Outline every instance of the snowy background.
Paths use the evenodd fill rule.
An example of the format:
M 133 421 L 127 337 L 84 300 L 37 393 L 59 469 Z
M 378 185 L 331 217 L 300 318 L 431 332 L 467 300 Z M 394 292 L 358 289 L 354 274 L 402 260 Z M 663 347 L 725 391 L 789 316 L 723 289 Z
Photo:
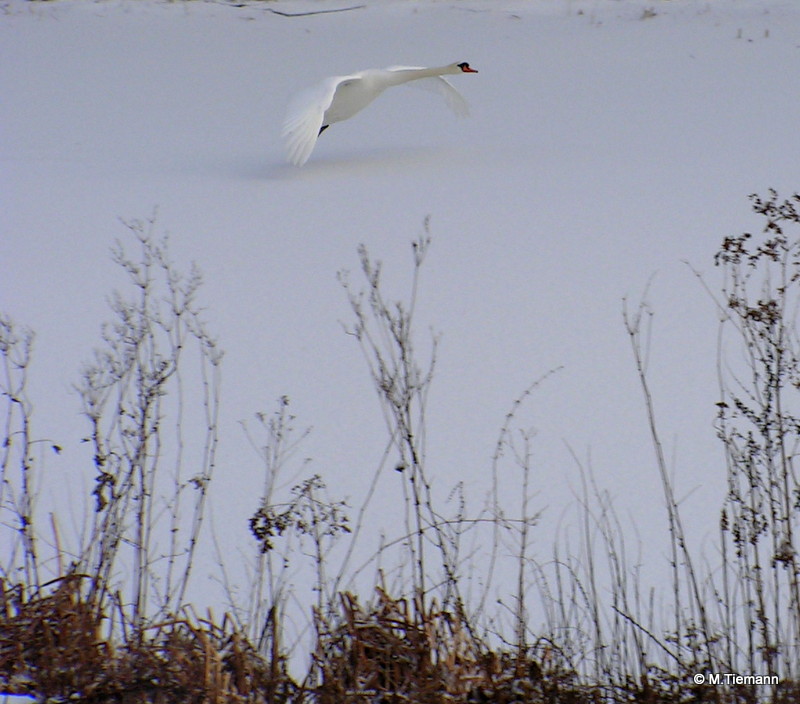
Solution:
M 48 459 L 42 504 L 74 489 L 73 512 L 91 487 L 92 462 L 80 440 L 88 430 L 72 386 L 99 339 L 109 293 L 125 281 L 108 257 L 114 239 L 128 237 L 121 219 L 156 217 L 156 231 L 170 234 L 173 256 L 184 269 L 194 260 L 206 277 L 199 299 L 225 353 L 219 467 L 212 494 L 215 529 L 235 571 L 263 482 L 258 457 L 247 444 L 240 424 L 287 394 L 299 427 L 313 427 L 301 450 L 337 497 L 359 506 L 387 441 L 384 426 L 359 349 L 341 328 L 351 315 L 335 273 L 348 268 L 357 284 L 359 242 L 383 263 L 389 295 L 405 297 L 412 267 L 410 244 L 429 215 L 432 244 L 422 275 L 417 323 L 422 351 L 430 328 L 442 336 L 428 410 L 428 469 L 441 496 L 463 479 L 476 511 L 486 495 L 494 443 L 511 403 L 534 379 L 561 365 L 526 405 L 523 424 L 536 428 L 533 506 L 545 511 L 533 551 L 543 559 L 580 479 L 570 447 L 614 496 L 620 513 L 637 526 L 643 561 L 660 570 L 667 544 L 660 486 L 621 310 L 625 296 L 635 305 L 652 278 L 646 300 L 655 314 L 649 368 L 657 415 L 691 537 L 709 553 L 724 489 L 723 454 L 714 436 L 717 313 L 687 265 L 703 271 L 712 287 L 719 280 L 711 259 L 723 237 L 757 226 L 746 196 L 774 187 L 786 196 L 799 186 L 800 6 L 776 0 L 507 0 L 377 1 L 349 11 L 290 17 L 277 14 L 352 7 L 348 0 L 285 0 L 245 3 L 62 0 L 45 3 L 7 0 L 0 7 L 0 309 L 38 334 L 30 388 L 36 432 L 63 445 L 63 454 Z M 437 96 L 408 88 L 392 89 L 360 115 L 327 131 L 304 168 L 285 165 L 278 134 L 291 93 L 329 75 L 396 64 L 435 65 L 468 60 L 480 73 L 451 79 L 471 104 L 472 117 L 456 121 Z M 400 520 L 398 474 L 388 471 L 371 513 L 390 535 Z M 199 573 L 200 601 L 220 600 L 211 556 Z M 508 477 L 509 512 L 518 500 L 517 478 Z M 361 546 L 366 556 L 376 546 L 377 532 Z

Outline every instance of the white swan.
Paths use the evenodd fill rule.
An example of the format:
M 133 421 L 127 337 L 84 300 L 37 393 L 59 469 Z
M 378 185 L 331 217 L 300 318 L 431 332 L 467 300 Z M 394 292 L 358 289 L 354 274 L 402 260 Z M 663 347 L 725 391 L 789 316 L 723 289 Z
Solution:
M 442 75 L 478 72 L 464 62 L 441 67 L 429 68 L 394 66 L 384 69 L 369 69 L 346 76 L 337 76 L 326 79 L 319 84 L 298 94 L 289 104 L 282 132 L 285 143 L 288 160 L 299 167 L 308 160 L 319 136 L 331 124 L 348 119 L 366 107 L 386 89 L 393 86 L 415 81 L 418 86 L 433 89 L 442 95 L 451 109 L 462 117 L 468 113 L 467 102 Z

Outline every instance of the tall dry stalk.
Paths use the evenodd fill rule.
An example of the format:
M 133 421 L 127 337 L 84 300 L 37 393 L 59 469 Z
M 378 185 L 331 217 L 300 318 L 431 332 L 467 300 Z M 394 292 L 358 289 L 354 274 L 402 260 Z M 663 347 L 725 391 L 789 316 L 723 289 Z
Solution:
M 167 239 L 154 236 L 155 221 L 126 223 L 139 251 L 131 256 L 119 241 L 112 252 L 113 261 L 125 272 L 132 294 L 115 293 L 110 304 L 116 319 L 103 328 L 104 346 L 95 351 L 94 360 L 86 365 L 77 388 L 91 429 L 87 441 L 92 444 L 96 474 L 94 490 L 95 509 L 93 526 L 78 569 L 94 578 L 94 591 L 90 599 L 101 605 L 111 593 L 119 592 L 131 623 L 140 631 L 149 619 L 175 612 L 183 603 L 192 570 L 216 455 L 221 353 L 205 327 L 195 298 L 202 279 L 194 268 L 185 276 L 170 261 Z M 188 440 L 183 425 L 190 410 L 201 432 L 199 446 L 195 436 Z M 199 369 L 199 381 L 188 387 L 183 368 L 192 356 Z M 118 569 L 132 569 L 123 584 L 116 581 Z M 184 515 L 188 500 L 190 516 Z
M 373 260 L 363 245 L 359 249 L 360 265 L 367 284 L 366 291 L 358 291 L 353 288 L 346 273 L 340 273 L 340 280 L 347 294 L 356 321 L 348 330 L 359 342 L 377 393 L 397 457 L 396 467 L 405 480 L 402 485 L 404 493 L 407 533 L 414 537 L 407 542 L 412 567 L 414 592 L 421 614 L 428 594 L 429 567 L 426 561 L 428 541 L 432 540 L 439 550 L 445 577 L 446 592 L 445 603 L 452 598 L 456 580 L 450 549 L 444 536 L 431 500 L 431 488 L 425 460 L 425 411 L 436 358 L 436 337 L 432 341 L 430 361 L 423 367 L 418 361 L 414 343 L 414 321 L 420 272 L 430 244 L 426 223 L 426 234 L 412 243 L 414 268 L 411 290 L 408 302 L 386 300 L 382 289 L 381 263 Z
M 729 656 L 737 666 L 735 650 L 745 649 L 746 663 L 737 663 L 757 671 L 766 668 L 766 673 L 797 678 L 800 665 L 800 560 L 797 553 L 800 534 L 800 479 L 796 459 L 800 443 L 800 333 L 796 324 L 800 306 L 800 195 L 782 201 L 774 190 L 766 198 L 751 196 L 753 211 L 765 220 L 761 232 L 725 238 L 715 260 L 723 274 L 722 297 L 717 301 L 722 315 L 720 366 L 721 397 L 718 403 L 717 432 L 726 450 L 728 493 L 721 521 L 723 546 L 728 549 L 725 577 L 736 580 L 743 610 L 740 618 L 728 613 L 729 624 L 738 619 L 748 642 L 727 645 Z
M 646 418 L 664 496 L 670 542 L 670 565 L 672 577 L 673 638 L 677 646 L 676 654 L 683 670 L 701 667 L 712 667 L 715 663 L 715 635 L 708 616 L 706 603 L 701 587 L 701 580 L 692 555 L 667 464 L 656 418 L 655 406 L 648 377 L 649 344 L 653 314 L 646 301 L 642 298 L 635 312 L 628 311 L 626 300 L 623 310 L 624 325 L 629 337 L 637 374 L 644 401 Z M 689 648 L 690 656 L 685 658 L 681 652 L 685 646 Z M 684 604 L 684 591 L 688 592 L 688 603 Z
M 0 451 L 0 523 L 12 526 L 16 536 L 7 552 L 0 557 L 0 577 L 13 581 L 21 578 L 29 590 L 35 590 L 41 583 L 35 520 L 36 487 L 34 445 L 31 428 L 32 405 L 27 396 L 28 373 L 32 358 L 34 334 L 30 330 L 16 326 L 10 317 L 0 313 L 0 398 L 3 404 L 2 447 Z M 60 452 L 59 446 L 49 442 L 54 452 Z
M 261 653 L 269 659 L 273 671 L 277 672 L 299 644 L 302 628 L 291 634 L 292 643 L 288 643 L 286 624 L 295 621 L 286 615 L 289 599 L 302 604 L 309 595 L 315 602 L 312 608 L 316 639 L 324 621 L 332 614 L 337 604 L 332 581 L 328 575 L 329 556 L 339 538 L 351 532 L 345 501 L 333 501 L 328 497 L 325 483 L 318 473 L 300 480 L 300 475 L 310 461 L 306 458 L 293 467 L 294 456 L 310 430 L 295 435 L 295 416 L 289 412 L 289 398 L 284 396 L 279 399 L 277 410 L 270 415 L 258 413 L 257 418 L 264 434 L 257 437 L 244 425 L 249 441 L 262 459 L 264 472 L 264 488 L 257 507 L 249 520 L 249 529 L 256 542 L 257 555 L 254 562 L 244 628 Z M 313 579 L 307 579 L 307 570 L 313 571 Z
M 518 662 L 527 657 L 528 609 L 526 602 L 526 594 L 530 586 L 528 581 L 531 568 L 529 550 L 531 539 L 531 530 L 539 520 L 540 512 L 533 513 L 530 508 L 531 492 L 531 477 L 533 470 L 533 443 L 536 433 L 532 427 L 519 427 L 519 414 L 523 405 L 543 382 L 561 368 L 557 368 L 548 372 L 528 386 L 513 402 L 501 427 L 492 458 L 492 483 L 490 491 L 492 533 L 493 537 L 484 587 L 478 600 L 476 616 L 483 613 L 493 585 L 501 539 L 501 532 L 508 532 L 514 536 L 516 544 L 511 547 L 512 554 L 516 556 L 516 588 L 514 614 L 514 638 Z M 521 500 L 519 517 L 510 517 L 500 501 L 501 463 L 506 456 L 510 457 L 516 470 L 520 475 Z

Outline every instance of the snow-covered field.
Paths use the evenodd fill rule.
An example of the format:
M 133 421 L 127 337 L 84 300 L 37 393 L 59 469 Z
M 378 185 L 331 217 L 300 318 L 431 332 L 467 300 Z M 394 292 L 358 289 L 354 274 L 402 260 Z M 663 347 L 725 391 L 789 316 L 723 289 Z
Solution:
M 485 494 L 496 436 L 512 401 L 533 379 L 563 365 L 531 398 L 524 421 L 536 429 L 534 506 L 545 509 L 541 535 L 550 536 L 579 480 L 570 447 L 640 526 L 644 562 L 660 563 L 666 545 L 658 476 L 621 311 L 624 296 L 635 304 L 652 278 L 647 299 L 655 314 L 649 368 L 658 417 L 684 510 L 698 542 L 714 532 L 724 485 L 723 458 L 714 436 L 716 312 L 685 261 L 717 281 L 711 258 L 723 237 L 755 226 L 746 196 L 774 187 L 787 196 L 800 185 L 797 126 L 800 122 L 800 5 L 780 0 L 367 0 L 365 7 L 346 0 L 281 0 L 240 4 L 135 0 L 3 1 L 0 13 L 0 308 L 38 333 L 30 390 L 37 431 L 64 446 L 62 455 L 49 459 L 44 498 L 87 481 L 92 471 L 80 439 L 87 431 L 71 386 L 99 338 L 99 324 L 109 318 L 106 296 L 123 281 L 107 255 L 114 238 L 127 236 L 119 219 L 156 217 L 179 263 L 195 260 L 206 276 L 200 299 L 226 353 L 218 479 L 212 493 L 216 528 L 232 553 L 242 544 L 262 481 L 258 458 L 246 444 L 239 422 L 288 395 L 299 426 L 314 426 L 302 450 L 335 493 L 357 507 L 386 442 L 384 426 L 358 347 L 341 329 L 351 314 L 335 273 L 348 268 L 357 282 L 359 242 L 383 263 L 389 292 L 404 297 L 411 270 L 411 242 L 429 215 L 433 242 L 423 273 L 417 322 L 423 350 L 428 327 L 441 334 L 437 372 L 428 407 L 428 466 L 442 495 L 463 479 L 477 508 Z M 355 118 L 328 130 L 303 169 L 285 164 L 278 133 L 290 94 L 326 76 L 393 64 L 440 65 L 467 60 L 481 73 L 451 79 L 471 104 L 472 117 L 456 121 L 436 95 L 396 88 Z M 397 474 L 387 471 L 374 511 L 388 531 L 399 521 Z

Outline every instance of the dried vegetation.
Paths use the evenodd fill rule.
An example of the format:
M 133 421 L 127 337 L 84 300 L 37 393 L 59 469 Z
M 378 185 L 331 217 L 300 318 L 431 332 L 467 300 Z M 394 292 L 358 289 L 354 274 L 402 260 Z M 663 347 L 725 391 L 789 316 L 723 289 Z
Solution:
M 658 613 L 626 556 L 624 532 L 607 495 L 583 466 L 579 547 L 572 553 L 559 544 L 544 564 L 529 552 L 539 515 L 529 509 L 534 432 L 519 426 L 517 415 L 549 373 L 530 386 L 510 407 L 494 452 L 486 509 L 470 517 L 461 487 L 454 488 L 455 515 L 445 516 L 437 503 L 426 458 L 426 402 L 436 362 L 437 338 L 432 335 L 422 364 L 414 324 L 419 275 L 431 241 L 426 234 L 414 242 L 411 293 L 405 301 L 386 300 L 379 264 L 359 250 L 364 288 L 354 287 L 347 272 L 339 275 L 354 316 L 346 331 L 360 346 L 387 424 L 389 443 L 364 503 L 351 522 L 346 502 L 330 499 L 320 475 L 290 483 L 280 480 L 306 433 L 296 434 L 285 396 L 273 414 L 257 414 L 258 427 L 243 430 L 264 465 L 264 490 L 250 517 L 252 568 L 246 607 L 239 607 L 221 557 L 218 567 L 232 607 L 221 619 L 196 614 L 187 597 L 216 460 L 221 352 L 206 328 L 195 300 L 201 277 L 179 273 L 169 259 L 167 242 L 153 236 L 153 221 L 128 223 L 139 253 L 131 258 L 119 244 L 112 255 L 127 276 L 132 295 L 112 297 L 113 322 L 103 329 L 103 347 L 85 368 L 77 388 L 86 415 L 94 485 L 87 498 L 89 522 L 75 543 L 63 544 L 57 515 L 50 517 L 47 542 L 36 506 L 48 452 L 61 453 L 60 444 L 35 439 L 26 388 L 34 336 L 0 316 L 4 429 L 0 460 L 0 530 L 8 550 L 0 559 L 0 693 L 33 695 L 38 701 L 137 704 L 285 703 L 346 704 L 605 704 L 610 702 L 652 704 L 797 704 L 800 700 L 800 484 L 796 460 L 800 439 L 800 334 L 795 321 L 800 302 L 800 239 L 789 232 L 800 227 L 800 195 L 783 201 L 773 191 L 765 198 L 752 197 L 754 211 L 767 221 L 762 232 L 725 239 L 715 261 L 723 276 L 719 295 L 698 275 L 718 309 L 721 322 L 717 426 L 729 491 L 720 501 L 719 565 L 700 565 L 681 516 L 655 418 L 647 370 L 652 313 L 644 301 L 624 314 L 661 481 L 668 537 L 667 617 Z M 351 567 L 377 480 L 391 466 L 397 471 L 405 523 L 369 561 L 377 577 L 366 602 L 351 586 L 364 568 Z M 309 560 L 307 671 L 299 678 L 290 668 L 288 603 L 299 600 L 292 574 L 298 559 Z M 519 481 L 517 514 L 501 502 L 497 478 L 510 467 Z M 464 543 L 484 545 L 485 578 L 465 595 L 466 573 L 478 567 Z M 492 583 L 502 550 L 516 565 L 508 584 Z M 758 676 L 750 680 L 708 681 L 714 673 Z M 184 431 L 189 423 L 205 429 L 198 440 Z M 186 375 L 186 355 L 193 355 L 197 376 Z M 387 561 L 395 586 L 386 587 Z M 495 600 L 500 617 L 486 605 Z

